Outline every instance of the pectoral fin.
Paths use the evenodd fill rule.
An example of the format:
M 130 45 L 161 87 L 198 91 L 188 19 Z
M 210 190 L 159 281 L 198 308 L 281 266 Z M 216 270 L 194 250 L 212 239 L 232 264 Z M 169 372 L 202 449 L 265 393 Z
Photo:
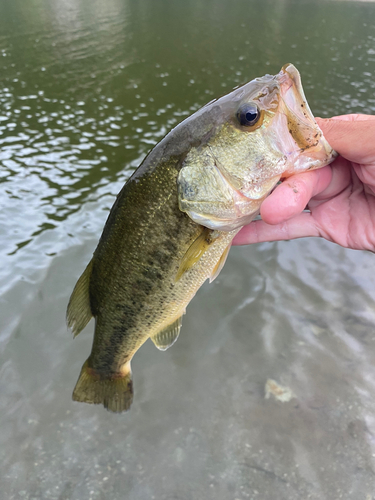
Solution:
M 213 270 L 209 280 L 210 283 L 215 280 L 221 271 L 225 263 L 231 247 L 231 242 L 226 248 L 223 253 Z
M 90 320 L 92 316 L 89 293 L 89 286 L 92 268 L 92 261 L 90 261 L 85 270 L 77 282 L 70 298 L 66 316 L 68 327 L 72 329 L 75 338 Z
M 213 242 L 218 238 L 218 232 L 208 228 L 203 228 L 200 234 L 192 243 L 183 257 L 180 266 L 176 275 L 175 282 L 176 282 L 200 260 L 200 259 Z
M 165 351 L 166 350 L 175 343 L 179 335 L 182 322 L 182 315 L 178 319 L 156 334 L 150 337 L 151 339 L 159 350 Z

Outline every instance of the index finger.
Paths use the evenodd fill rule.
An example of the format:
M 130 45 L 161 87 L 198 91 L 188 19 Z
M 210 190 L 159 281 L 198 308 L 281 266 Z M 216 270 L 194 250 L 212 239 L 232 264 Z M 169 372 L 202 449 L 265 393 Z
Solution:
M 270 196 L 262 203 L 260 211 L 262 219 L 268 224 L 279 224 L 299 214 L 304 210 L 311 198 L 327 189 L 332 179 L 332 170 L 330 166 L 326 166 L 321 169 L 294 175 L 288 178 L 278 186 Z
M 375 121 L 375 116 L 371 115 L 359 114 L 347 114 L 345 115 L 339 115 L 329 118 L 331 120 L 352 121 L 371 121 L 371 120 Z M 326 120 L 318 117 L 316 119 L 317 121 L 322 120 Z
M 375 147 L 373 138 L 375 134 L 375 116 L 367 115 L 345 115 L 327 119 L 317 118 L 317 122 L 329 144 L 342 156 L 351 161 L 357 163 L 369 164 L 375 162 Z

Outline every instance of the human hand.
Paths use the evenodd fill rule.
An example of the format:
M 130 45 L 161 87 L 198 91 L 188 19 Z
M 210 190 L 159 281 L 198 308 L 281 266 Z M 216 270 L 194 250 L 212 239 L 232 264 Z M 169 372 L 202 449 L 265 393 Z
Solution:
M 319 236 L 348 248 L 375 251 L 375 116 L 354 114 L 334 117 L 330 119 L 316 119 L 329 144 L 340 154 L 332 164 L 314 171 L 293 175 L 282 182 L 262 204 L 260 212 L 262 220 L 253 221 L 239 232 L 234 239 L 233 244 L 240 245 L 267 241 L 286 240 L 310 236 Z M 311 212 L 302 212 L 307 207 Z

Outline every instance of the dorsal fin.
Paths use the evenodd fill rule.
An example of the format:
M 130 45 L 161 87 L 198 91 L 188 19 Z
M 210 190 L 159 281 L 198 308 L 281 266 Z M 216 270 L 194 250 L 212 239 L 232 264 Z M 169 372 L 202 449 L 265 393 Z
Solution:
M 66 317 L 68 326 L 72 331 L 75 337 L 80 333 L 90 320 L 92 316 L 92 313 L 90 305 L 89 288 L 92 266 L 92 260 L 91 260 L 77 282 L 75 286 L 69 301 Z
M 156 334 L 150 337 L 153 342 L 158 349 L 164 351 L 166 350 L 175 343 L 179 335 L 182 322 L 182 315 L 178 319 Z
M 217 263 L 213 270 L 209 280 L 210 283 L 215 280 L 221 271 L 225 263 L 231 247 L 231 242 L 226 248 Z

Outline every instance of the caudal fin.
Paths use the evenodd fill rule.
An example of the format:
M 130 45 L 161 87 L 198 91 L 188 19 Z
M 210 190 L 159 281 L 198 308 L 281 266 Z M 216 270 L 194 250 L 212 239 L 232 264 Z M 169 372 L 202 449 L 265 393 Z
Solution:
M 94 404 L 103 404 L 106 409 L 113 412 L 122 412 L 128 410 L 133 400 L 133 394 L 132 379 L 130 367 L 126 373 L 121 373 L 105 377 L 96 373 L 94 369 L 90 368 L 87 360 L 82 367 L 81 372 L 73 393 L 73 400 L 83 402 Z

